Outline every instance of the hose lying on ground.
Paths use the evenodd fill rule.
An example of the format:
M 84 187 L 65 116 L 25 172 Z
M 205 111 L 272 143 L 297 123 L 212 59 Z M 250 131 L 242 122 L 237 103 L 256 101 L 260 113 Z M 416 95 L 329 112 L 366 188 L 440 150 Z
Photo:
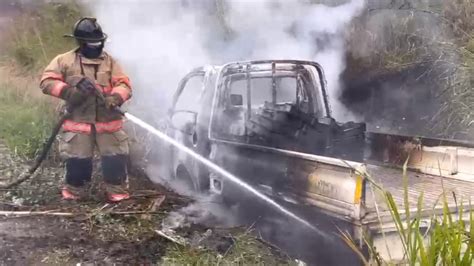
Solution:
M 41 152 L 36 159 L 34 164 L 30 167 L 26 173 L 18 179 L 10 183 L 0 185 L 0 189 L 9 189 L 18 185 L 30 179 L 42 163 L 47 156 L 56 138 L 56 137 L 60 130 L 65 120 L 71 116 L 71 112 L 67 112 L 61 116 L 59 120 L 53 129 L 52 133 L 45 143 Z
M 42 151 L 36 159 L 34 164 L 30 167 L 26 173 L 18 179 L 10 183 L 0 185 L 0 189 L 9 189 L 18 185 L 32 178 L 34 174 L 39 167 L 47 156 L 61 128 L 64 121 L 70 118 L 72 111 L 70 110 L 64 113 L 60 118 L 53 129 L 52 133 L 48 139 L 44 144 Z M 123 116 L 126 113 L 119 108 L 118 106 L 113 109 L 116 113 L 117 112 Z M 103 95 L 101 98 L 103 99 Z

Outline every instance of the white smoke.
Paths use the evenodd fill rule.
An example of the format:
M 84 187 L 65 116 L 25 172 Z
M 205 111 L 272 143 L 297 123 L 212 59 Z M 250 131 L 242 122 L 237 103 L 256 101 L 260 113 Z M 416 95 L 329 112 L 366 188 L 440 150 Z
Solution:
M 153 178 L 153 181 L 162 185 L 172 190 L 180 195 L 186 196 L 191 198 L 196 201 L 178 210 L 171 212 L 163 222 L 163 228 L 174 229 L 181 227 L 188 227 L 194 224 L 203 224 L 209 226 L 214 226 L 218 225 L 231 227 L 239 225 L 235 209 L 226 207 L 222 205 L 220 200 L 217 195 L 202 193 L 198 193 L 192 188 L 185 181 L 178 178 L 174 178 L 167 175 L 159 174 L 160 172 L 159 166 L 155 165 L 148 165 L 146 169 L 147 175 Z
M 195 67 L 212 64 L 223 64 L 230 61 L 262 59 L 297 59 L 315 61 L 321 64 L 325 70 L 333 116 L 341 122 L 351 119 L 338 98 L 340 91 L 339 77 L 345 68 L 344 30 L 352 20 L 364 7 L 364 0 L 353 0 L 344 4 L 332 7 L 298 0 L 262 0 L 256 1 L 234 0 L 135 0 L 98 0 L 87 2 L 110 39 L 105 48 L 120 61 L 130 76 L 134 87 L 134 96 L 131 107 L 138 116 L 155 115 L 169 107 L 172 96 L 181 78 Z M 164 184 L 182 194 L 189 195 L 197 199 L 197 203 L 177 212 L 175 216 L 181 218 L 195 212 L 203 214 L 192 219 L 199 221 L 210 216 L 216 217 L 226 224 L 233 224 L 232 219 L 228 220 L 232 215 L 217 206 L 205 204 L 209 197 L 197 195 L 176 180 L 161 179 L 153 170 L 150 176 L 156 181 Z M 205 216 L 203 210 L 211 212 Z
M 134 111 L 150 112 L 154 108 L 163 110 L 169 106 L 171 97 L 180 79 L 189 71 L 195 67 L 211 64 L 222 64 L 229 61 L 261 59 L 301 59 L 319 62 L 324 67 L 333 114 L 338 121 L 353 119 L 338 100 L 340 89 L 339 77 L 345 68 L 344 31 L 353 18 L 361 12 L 365 4 L 365 0 L 353 0 L 344 4 L 332 7 L 298 0 L 268 0 L 250 1 L 228 0 L 224 1 L 210 0 L 163 0 L 159 1 L 141 0 L 101 0 L 87 2 L 110 37 L 105 49 L 120 60 L 129 73 L 135 88 Z

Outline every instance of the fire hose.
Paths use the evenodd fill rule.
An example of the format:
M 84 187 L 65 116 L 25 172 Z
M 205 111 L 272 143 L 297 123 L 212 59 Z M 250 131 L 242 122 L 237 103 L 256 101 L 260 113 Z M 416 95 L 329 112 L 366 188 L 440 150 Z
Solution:
M 71 113 L 66 111 L 66 113 L 62 115 L 54 127 L 50 136 L 44 144 L 41 152 L 33 164 L 22 177 L 10 183 L 4 185 L 0 185 L 0 189 L 8 189 L 18 185 L 22 183 L 31 178 L 47 156 L 64 122 L 66 120 L 71 116 Z
M 65 120 L 71 117 L 73 108 L 68 107 L 63 115 L 61 115 L 59 119 L 53 128 L 52 132 L 50 136 L 44 144 L 40 154 L 36 157 L 34 164 L 25 172 L 23 176 L 13 182 L 2 185 L 0 185 L 0 189 L 9 189 L 18 185 L 30 179 L 41 165 L 46 158 Z M 95 89 L 94 92 L 101 101 L 105 102 L 105 98 L 103 94 L 99 90 L 98 88 L 94 86 Z M 123 116 L 125 114 L 119 107 L 115 107 L 114 111 L 119 113 Z

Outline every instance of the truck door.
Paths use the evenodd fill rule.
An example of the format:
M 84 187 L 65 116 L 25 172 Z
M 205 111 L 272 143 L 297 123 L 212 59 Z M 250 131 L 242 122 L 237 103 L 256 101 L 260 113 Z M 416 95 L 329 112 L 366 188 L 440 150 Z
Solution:
M 202 134 L 203 130 L 200 124 L 202 106 L 205 101 L 205 95 L 206 89 L 204 85 L 205 71 L 200 68 L 190 73 L 182 79 L 174 96 L 173 104 L 169 112 L 169 119 L 168 134 L 185 146 L 202 155 L 206 156 L 208 143 L 206 134 Z M 172 170 L 175 176 L 187 183 L 190 188 L 196 190 L 200 190 L 205 189 L 206 183 L 208 183 L 208 178 L 203 179 L 202 176 L 208 177 L 208 174 L 202 172 L 206 171 L 195 159 L 178 149 L 170 147 L 170 155 L 172 162 Z
M 289 185 L 288 177 L 291 160 L 288 156 L 267 151 L 269 148 L 290 149 L 294 146 L 294 137 L 302 127 L 298 121 L 294 121 L 283 116 L 295 108 L 303 113 L 314 114 L 315 108 L 313 102 L 298 73 L 293 71 L 276 72 L 275 66 L 266 73 L 240 73 L 225 77 L 219 90 L 218 102 L 215 108 L 212 123 L 211 135 L 215 137 L 215 141 L 213 145 L 212 159 L 227 169 L 270 194 L 283 190 Z M 224 183 L 224 193 L 229 194 L 234 193 L 235 189 L 227 190 Z M 272 112 L 268 110 L 281 110 L 281 112 Z

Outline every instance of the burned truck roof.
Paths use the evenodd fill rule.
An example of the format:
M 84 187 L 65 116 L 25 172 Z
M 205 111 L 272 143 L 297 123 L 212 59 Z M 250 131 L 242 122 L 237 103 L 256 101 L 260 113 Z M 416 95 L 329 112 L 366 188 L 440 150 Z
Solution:
M 267 72 L 271 71 L 280 72 L 294 72 L 303 71 L 307 68 L 304 66 L 313 66 L 317 68 L 322 71 L 322 67 L 318 64 L 314 62 L 309 61 L 293 60 L 263 60 L 259 61 L 236 62 L 227 64 L 221 67 L 224 69 L 224 75 L 235 74 L 239 73 L 254 72 L 256 73 L 261 72 Z
M 323 69 L 320 64 L 311 61 L 297 60 L 282 60 L 262 60 L 248 61 L 234 62 L 219 66 L 211 67 L 215 70 L 217 70 L 221 73 L 217 79 L 232 76 L 232 80 L 245 79 L 254 79 L 268 77 L 280 78 L 285 77 L 299 77 L 309 83 L 309 79 L 313 79 L 317 84 L 316 92 L 323 108 L 326 117 L 331 117 L 331 112 L 326 89 L 326 82 Z
M 281 149 L 323 155 L 333 155 L 343 149 L 348 147 L 348 143 L 355 143 L 355 139 L 361 139 L 365 130 L 365 125 L 345 124 L 338 124 L 331 118 L 323 73 L 321 66 L 315 62 L 295 60 L 264 60 L 232 63 L 216 68 L 217 78 L 215 100 L 212 109 L 210 133 L 212 138 Z M 341 152 L 344 156 L 348 152 Z

